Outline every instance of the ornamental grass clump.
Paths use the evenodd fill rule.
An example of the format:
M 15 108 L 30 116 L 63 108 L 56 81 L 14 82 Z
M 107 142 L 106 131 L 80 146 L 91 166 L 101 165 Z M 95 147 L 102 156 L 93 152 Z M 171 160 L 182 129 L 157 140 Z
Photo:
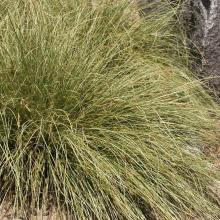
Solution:
M 5 0 L 0 3 L 0 184 L 0 203 L 10 202 L 15 213 L 21 212 L 27 217 L 36 210 L 56 207 L 57 212 L 65 214 L 67 219 L 82 220 L 100 220 L 189 219 L 195 215 L 200 219 L 219 219 L 219 205 L 217 196 L 209 193 L 209 187 L 219 179 L 219 173 L 201 151 L 204 146 L 213 146 L 218 145 L 219 119 L 219 109 L 187 68 L 188 58 L 184 35 L 179 29 L 175 14 L 177 6 L 163 2 L 152 10 L 143 18 L 134 13 L 134 2 L 104 0 L 92 5 L 86 0 L 47 0 L 41 1 Z

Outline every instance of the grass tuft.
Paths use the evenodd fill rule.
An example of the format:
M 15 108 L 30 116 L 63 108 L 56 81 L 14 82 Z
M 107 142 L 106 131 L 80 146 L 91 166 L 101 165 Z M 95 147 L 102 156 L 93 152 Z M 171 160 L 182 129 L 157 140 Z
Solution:
M 187 50 L 184 44 L 185 38 L 178 26 L 175 16 L 177 7 L 165 1 L 153 10 L 149 8 L 149 12 L 144 19 L 130 13 L 135 10 L 135 5 L 126 1 L 101 1 L 97 4 L 89 4 L 87 0 L 76 1 L 72 0 L 14 1 L 5 0 L 0 3 L 0 182 L 1 202 L 10 201 L 16 212 L 23 212 L 27 216 L 34 210 L 55 206 L 59 213 L 65 212 L 68 218 L 78 220 L 142 220 L 151 218 L 168 220 L 177 219 L 188 219 L 197 215 L 201 219 L 219 219 L 219 208 L 217 198 L 208 192 L 208 187 L 219 179 L 219 173 L 201 151 L 204 146 L 214 146 L 218 144 L 219 119 L 219 109 L 187 68 L 188 59 Z

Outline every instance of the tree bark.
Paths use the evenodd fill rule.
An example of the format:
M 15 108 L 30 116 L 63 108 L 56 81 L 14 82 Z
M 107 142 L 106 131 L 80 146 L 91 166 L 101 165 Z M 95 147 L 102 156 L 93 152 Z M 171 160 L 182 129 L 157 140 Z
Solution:
M 191 0 L 190 4 L 190 8 L 186 9 L 186 13 L 190 14 L 191 28 L 189 31 L 189 35 L 192 41 L 197 47 L 200 51 L 202 56 L 201 57 L 201 66 L 200 72 L 204 74 L 204 73 L 208 73 L 209 76 L 214 77 L 209 81 L 209 85 L 213 87 L 220 96 L 220 0 Z M 184 23 L 187 24 L 188 22 Z
M 192 43 L 190 45 L 191 51 L 193 56 L 197 58 L 197 63 L 193 67 L 197 75 L 202 78 L 207 77 L 212 78 L 208 82 L 209 87 L 211 87 L 220 98 L 220 0 L 188 0 L 184 7 L 182 14 L 183 23 L 190 39 Z M 144 6 L 153 2 L 155 4 L 164 0 L 137 0 L 140 7 L 142 8 L 141 13 L 144 14 L 148 12 L 149 8 L 145 9 Z M 177 2 L 183 0 L 170 0 L 170 2 Z M 194 68 L 196 65 L 196 69 Z

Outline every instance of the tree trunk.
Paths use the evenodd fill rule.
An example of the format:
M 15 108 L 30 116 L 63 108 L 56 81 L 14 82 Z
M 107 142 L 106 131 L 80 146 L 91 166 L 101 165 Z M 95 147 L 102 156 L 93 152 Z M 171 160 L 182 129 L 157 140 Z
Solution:
M 196 73 L 200 77 L 212 77 L 208 82 L 209 86 L 214 89 L 215 93 L 220 97 L 220 0 L 189 0 L 184 7 L 182 15 L 183 15 L 183 22 L 185 27 L 192 42 L 190 45 L 192 54 L 195 55 L 196 53 L 197 60 L 196 69 Z M 148 12 L 149 8 L 145 9 L 144 6 L 151 3 L 156 3 L 164 0 L 137 0 L 139 5 L 142 9 L 141 11 L 143 15 Z M 183 0 L 170 0 L 170 2 L 177 2 Z
M 209 81 L 209 85 L 213 87 L 219 96 L 220 94 L 220 0 L 190 0 L 190 7 L 186 10 L 186 14 L 191 15 L 187 17 L 190 18 L 190 21 L 185 23 L 187 26 L 191 21 L 191 28 L 189 31 L 189 35 L 191 39 L 195 44 L 200 51 L 202 55 L 201 60 L 200 72 L 204 74 L 204 73 L 208 73 L 208 76 L 214 77 Z

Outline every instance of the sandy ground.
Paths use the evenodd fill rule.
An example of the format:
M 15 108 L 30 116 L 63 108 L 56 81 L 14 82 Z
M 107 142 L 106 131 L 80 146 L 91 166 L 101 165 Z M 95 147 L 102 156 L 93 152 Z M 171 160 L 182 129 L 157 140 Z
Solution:
M 10 205 L 10 204 L 3 203 L 0 207 L 0 220 L 66 220 L 68 219 L 64 216 L 60 217 L 57 212 L 53 209 L 49 212 L 50 211 L 46 212 L 40 211 L 34 214 L 32 214 L 28 217 L 25 217 L 21 215 L 19 215 L 15 217 L 13 210 L 13 209 Z

